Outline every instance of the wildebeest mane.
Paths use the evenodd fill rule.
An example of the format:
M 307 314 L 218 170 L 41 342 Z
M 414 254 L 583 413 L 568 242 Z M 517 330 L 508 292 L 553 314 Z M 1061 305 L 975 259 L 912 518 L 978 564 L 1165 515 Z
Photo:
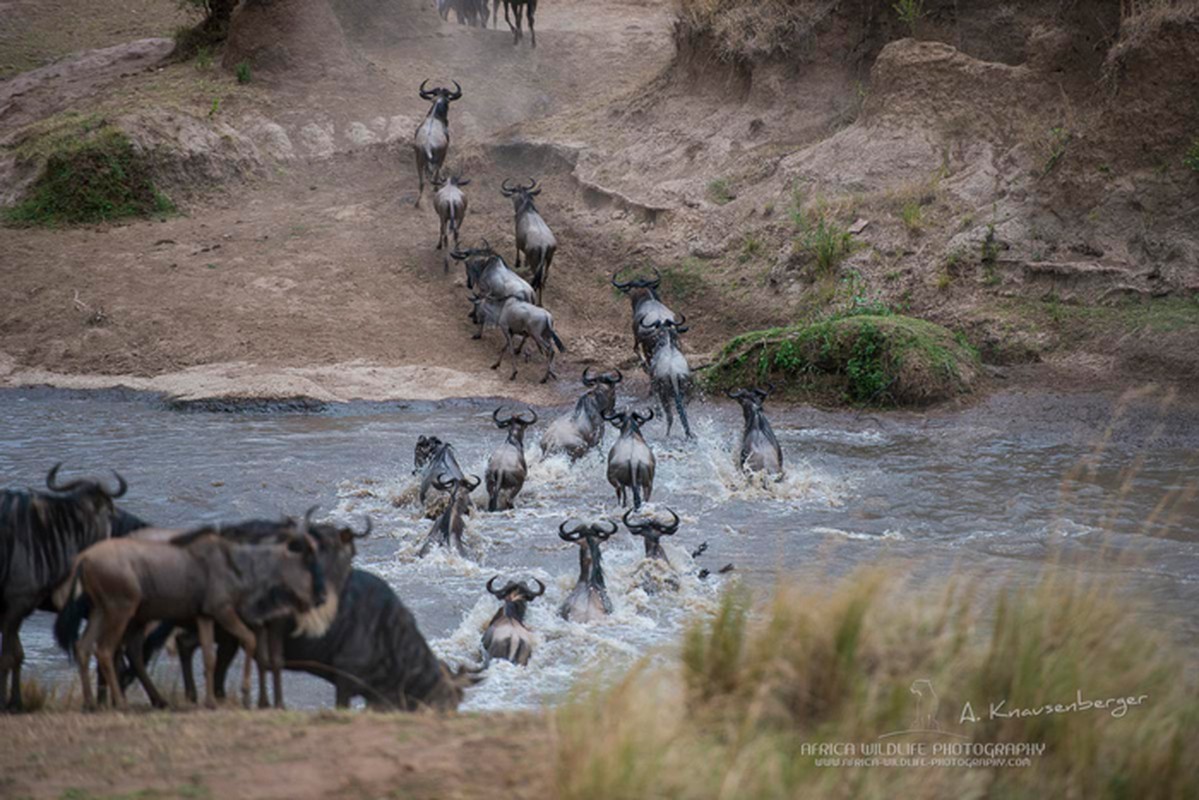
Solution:
M 13 578 L 13 570 L 21 566 L 14 563 L 18 548 L 24 550 L 28 557 L 21 583 L 49 588 L 67 578 L 73 557 L 88 546 L 108 536 L 110 532 L 109 516 L 92 513 L 74 496 L 10 490 L 0 492 L 0 587 L 8 586 Z

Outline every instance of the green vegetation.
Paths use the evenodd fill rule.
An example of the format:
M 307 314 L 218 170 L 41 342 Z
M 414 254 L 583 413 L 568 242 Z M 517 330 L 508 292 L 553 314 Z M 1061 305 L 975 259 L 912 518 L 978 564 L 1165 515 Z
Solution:
M 923 0 L 899 0 L 891 5 L 901 23 L 908 26 L 912 36 L 915 36 L 916 26 L 918 22 L 925 14 L 923 6 Z
M 215 117 L 219 113 L 221 102 L 221 97 L 215 97 L 212 101 L 208 114 L 209 118 Z
M 763 246 L 761 240 L 757 238 L 754 234 L 750 233 L 743 238 L 741 250 L 738 259 L 739 263 L 745 263 L 757 257 L 761 253 Z
M 811 798 L 1080 797 L 1109 799 L 1199 796 L 1199 760 L 1192 758 L 1199 715 L 1199 690 L 1185 654 L 1160 627 L 1145 624 L 1135 598 L 1069 570 L 1049 567 L 1036 579 L 1009 582 L 996 591 L 979 590 L 971 573 L 943 576 L 942 588 L 917 593 L 893 572 L 869 569 L 844 577 L 780 585 L 759 613 L 744 590 L 729 591 L 712 617 L 694 623 L 684 636 L 679 663 L 672 668 L 646 660 L 615 687 L 583 695 L 557 713 L 557 771 L 559 794 L 567 800 L 610 798 Z M 1003 758 L 965 768 L 928 765 L 898 769 L 821 767 L 815 744 L 881 742 L 932 747 L 940 743 L 986 746 L 1034 743 L 1045 748 L 1018 768 Z M 989 713 L 993 702 L 1004 712 L 1075 703 L 1079 696 L 1105 705 L 1002 717 Z M 940 700 L 932 711 L 920 689 L 928 685 Z
M 1072 132 L 1061 126 L 1050 129 L 1045 145 L 1045 160 L 1042 170 L 1042 175 L 1047 175 L 1054 170 L 1066 153 L 1067 147 L 1072 138 Z
M 45 167 L 23 200 L 2 212 L 7 222 L 22 225 L 56 225 L 100 222 L 135 216 L 147 216 L 171 213 L 175 210 L 171 201 L 154 187 L 147 159 L 120 130 L 96 116 L 65 115 L 12 149 L 20 160 L 44 161 Z
M 248 84 L 251 80 L 251 69 L 250 64 L 246 61 L 241 61 L 236 66 L 235 71 L 237 82 L 241 84 Z
M 978 353 L 945 328 L 923 320 L 898 315 L 867 299 L 828 319 L 812 323 L 745 333 L 727 343 L 705 375 L 710 389 L 717 390 L 772 380 L 785 392 L 863 405 L 926 405 L 970 391 L 978 369 Z
M 678 264 L 664 267 L 659 270 L 662 277 L 661 289 L 664 295 L 674 301 L 685 301 L 693 297 L 704 289 L 703 265 L 701 261 L 693 257 L 689 257 Z M 652 276 L 652 271 L 647 269 L 644 274 Z
M 196 48 L 195 61 L 195 66 L 197 70 L 206 71 L 210 69 L 212 65 L 212 50 L 208 45 L 203 45 Z
M 1183 158 L 1183 164 L 1190 169 L 1199 173 L 1199 138 L 1196 138 Z
M 855 243 L 851 234 L 835 222 L 821 217 L 814 226 L 809 227 L 797 240 L 801 247 L 814 258 L 819 274 L 832 274 L 844 259 L 854 251 Z
M 918 202 L 910 201 L 903 205 L 900 215 L 905 227 L 912 233 L 920 233 L 923 228 L 923 208 Z
M 722 178 L 718 178 L 709 182 L 707 186 L 707 194 L 710 200 L 719 205 L 724 205 L 736 198 L 731 192 L 728 181 Z
M 199 55 L 202 50 L 210 52 L 226 39 L 230 18 L 237 0 L 178 0 L 181 6 L 192 8 L 204 14 L 202 21 L 193 26 L 183 26 L 176 29 L 174 33 L 175 44 L 174 57 L 182 62 Z

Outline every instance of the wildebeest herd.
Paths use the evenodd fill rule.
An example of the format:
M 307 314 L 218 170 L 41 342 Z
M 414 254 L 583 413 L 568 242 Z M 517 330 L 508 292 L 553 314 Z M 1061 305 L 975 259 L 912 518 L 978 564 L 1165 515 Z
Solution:
M 252 667 L 258 665 L 258 705 L 269 705 L 268 673 L 275 706 L 283 705 L 282 670 L 311 672 L 334 685 L 338 707 L 362 696 L 368 706 L 387 709 L 454 708 L 493 658 L 527 664 L 535 641 L 524 621 L 528 604 L 545 593 L 546 585 L 491 579 L 485 588 L 502 604 L 481 635 L 482 667 L 450 666 L 435 656 L 393 588 L 376 576 L 354 568 L 355 542 L 371 534 L 369 518 L 363 531 L 314 520 L 312 514 L 174 529 L 158 528 L 115 505 L 129 488 L 118 474 L 116 488 L 86 478 L 61 483 L 57 464 L 47 474 L 44 488 L 0 492 L 0 709 L 21 710 L 22 622 L 36 610 L 56 612 L 55 640 L 78 664 L 85 707 L 101 702 L 125 708 L 125 689 L 137 679 L 156 708 L 168 705 L 145 665 L 173 639 L 188 700 L 199 699 L 191 663 L 197 648 L 202 653 L 207 707 L 223 697 L 226 673 L 239 649 L 245 653 L 240 700 L 250 703 Z M 505 339 L 496 368 L 507 352 L 517 375 L 517 358 L 530 338 L 547 360 L 543 382 L 553 377 L 554 350 L 566 351 L 542 302 L 557 241 L 535 205 L 537 182 L 500 185 L 514 204 L 517 253 L 515 270 L 487 243 L 463 251 L 457 244 L 467 208 L 466 179 L 441 177 L 449 147 L 448 108 L 463 95 L 461 86 L 428 88 L 425 80 L 419 95 L 433 104 L 413 139 L 420 198 L 426 178 L 437 188 L 434 204 L 441 221 L 438 249 L 454 238 L 453 258 L 464 263 L 476 340 L 490 327 L 498 327 Z M 676 533 L 681 519 L 667 507 L 670 522 L 637 513 L 654 494 L 655 456 L 641 428 L 656 417 L 653 409 L 616 408 L 621 370 L 582 372 L 584 391 L 571 410 L 550 422 L 539 439 L 542 457 L 562 453 L 573 463 L 603 443 L 605 423 L 620 431 L 607 456 L 607 474 L 629 531 L 643 539 L 646 558 L 670 566 L 661 540 Z M 462 537 L 473 506 L 470 493 L 485 483 L 490 513 L 514 508 L 528 478 L 524 437 L 539 417 L 531 408 L 518 412 L 500 407 L 491 418 L 506 437 L 489 459 L 483 479 L 463 473 L 451 443 L 421 435 L 414 449 L 419 502 L 444 501 L 420 550 L 421 557 L 440 547 L 467 556 Z M 621 279 L 619 270 L 610 283 L 631 300 L 634 350 L 671 432 L 675 412 L 688 440 L 694 436 L 686 413 L 692 376 L 678 339 L 689 328 L 659 297 L 660 274 Z M 559 538 L 578 547 L 579 577 L 558 611 L 567 620 L 586 624 L 614 610 L 605 585 L 601 546 L 620 529 L 615 521 L 567 518 L 558 527 Z M 728 393 L 745 413 L 737 466 L 748 472 L 779 478 L 784 474 L 781 448 L 761 408 L 770 390 L 756 387 Z M 94 696 L 89 673 L 93 657 L 100 673 Z M 531 281 L 519 275 L 522 256 Z

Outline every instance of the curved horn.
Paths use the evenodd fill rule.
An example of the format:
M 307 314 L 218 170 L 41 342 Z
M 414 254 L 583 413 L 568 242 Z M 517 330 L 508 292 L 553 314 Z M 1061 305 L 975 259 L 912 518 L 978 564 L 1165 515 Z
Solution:
M 470 253 L 468 252 L 458 250 L 454 250 L 450 252 L 450 256 L 456 260 L 463 261 L 470 257 Z
M 432 484 L 441 491 L 451 491 L 458 482 L 458 480 L 448 473 L 439 473 Z M 449 478 L 449 480 L 442 480 L 445 478 Z
M 62 462 L 57 462 L 50 470 L 47 475 L 46 482 L 46 486 L 51 490 L 57 492 L 70 492 L 86 482 L 82 480 L 78 480 L 72 481 L 66 484 L 56 484 L 58 470 L 62 467 Z
M 502 598 L 503 594 L 502 590 L 497 590 L 493 588 L 493 582 L 501 576 L 496 575 L 486 583 L 486 590 L 498 598 Z
M 671 524 L 663 526 L 664 525 L 655 525 L 656 529 L 661 533 L 667 535 L 673 535 L 677 530 L 681 521 L 679 516 L 671 509 L 667 506 L 666 511 L 671 514 L 673 521 Z
M 527 186 L 523 186 L 519 187 L 525 191 L 530 191 L 534 190 L 537 186 L 537 182 L 535 178 L 530 178 L 529 185 Z
M 660 286 L 661 280 L 661 274 L 657 267 L 652 267 L 655 274 L 654 280 L 648 284 L 646 288 L 656 289 Z
M 312 517 L 318 509 L 320 505 L 313 505 L 306 510 L 303 521 L 303 526 L 301 533 L 306 535 L 312 529 Z
M 530 426 L 536 423 L 538 419 L 536 412 L 531 407 L 526 407 L 527 412 L 532 415 L 532 418 L 526 421 L 523 415 L 515 417 L 516 421 L 525 426 Z
M 632 281 L 628 281 L 623 283 L 617 282 L 616 278 L 618 277 L 623 270 L 619 269 L 613 273 L 611 280 L 612 285 L 619 290 L 623 291 L 628 289 L 632 285 Z
M 422 83 L 419 90 L 419 94 L 422 99 L 428 99 L 433 92 L 426 90 L 426 86 L 430 79 L 426 78 Z
M 462 94 L 461 86 L 456 80 L 452 80 L 455 86 L 456 92 L 447 95 L 447 100 L 456 100 L 461 98 Z
M 569 518 L 560 524 L 559 529 L 559 535 L 561 539 L 570 542 L 578 542 L 582 535 L 582 524 L 575 525 L 570 531 L 566 531 L 566 525 L 572 520 Z
M 648 414 L 648 416 L 641 415 L 634 412 L 634 417 L 640 420 L 640 423 L 643 424 L 653 420 L 655 416 L 655 411 L 651 408 L 647 408 L 646 411 Z
M 493 414 L 493 420 L 497 426 L 502 429 L 508 427 L 513 420 L 512 414 L 505 420 L 500 420 L 498 416 L 499 412 L 502 410 L 503 406 L 501 406 L 496 408 Z
M 118 483 L 117 491 L 108 493 L 111 498 L 118 499 L 124 496 L 128 489 L 128 485 L 125 479 L 115 470 L 112 471 Z
M 373 529 L 373 522 L 370 516 L 366 514 L 366 525 L 364 530 L 361 534 L 357 533 L 352 533 L 353 538 L 358 539 L 366 539 L 371 533 Z
M 585 369 L 581 379 L 584 386 L 592 386 L 596 383 L 598 379 L 589 378 L 589 371 L 590 367 L 588 365 Z
M 629 518 L 632 513 L 634 513 L 634 509 L 628 509 L 622 517 L 622 520 L 631 533 L 636 534 L 647 526 L 647 523 L 634 523 L 630 522 Z
M 617 368 L 610 373 L 608 373 L 600 377 L 600 379 L 612 386 L 623 381 L 623 373 Z M 615 377 L 611 376 L 615 375 Z
M 535 593 L 529 593 L 529 600 L 542 596 L 547 588 L 545 584 L 535 577 L 531 579 L 536 582 L 539 586 L 539 590 Z
M 468 492 L 471 492 L 481 484 L 481 480 L 478 476 L 472 475 L 462 481 L 467 488 Z M 473 479 L 473 484 L 470 480 Z
M 734 390 L 726 390 L 726 396 L 731 399 L 738 400 L 743 397 L 745 393 L 743 389 L 738 389 Z
M 501 186 L 501 192 L 505 197 L 509 197 L 515 193 L 515 189 L 509 186 L 510 179 L 507 178 L 502 181 Z
M 602 522 L 591 525 L 591 533 L 598 538 L 605 540 L 618 531 L 618 525 L 610 520 L 605 520 Z M 611 529 L 605 529 L 601 527 L 605 522 Z

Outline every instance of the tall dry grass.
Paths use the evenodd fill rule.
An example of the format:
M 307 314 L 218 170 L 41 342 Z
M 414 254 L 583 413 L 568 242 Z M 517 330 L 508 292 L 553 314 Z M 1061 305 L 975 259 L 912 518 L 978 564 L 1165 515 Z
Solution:
M 1053 568 L 1035 585 L 1009 588 L 993 598 L 977 597 L 967 576 L 948 581 L 941 592 L 917 597 L 894 572 L 864 571 L 823 587 L 781 586 L 760 613 L 751 613 L 751 599 L 741 591 L 729 592 L 714 618 L 695 624 L 685 635 L 676 669 L 641 665 L 610 691 L 589 693 L 558 712 L 558 787 L 564 798 L 771 798 L 902 797 L 1199 798 L 1199 697 L 1180 650 L 1110 586 Z M 923 744 L 929 750 L 937 743 L 1035 743 L 1046 747 L 1025 766 L 822 767 L 804 745 L 833 742 Z M 1141 704 L 1084 709 L 1020 718 L 989 717 L 990 704 L 1004 702 L 999 712 L 1072 703 L 1080 690 L 1085 701 L 1143 697 Z M 888 734 L 929 726 L 930 706 L 911 690 L 926 679 L 937 691 L 936 732 Z M 960 721 L 968 702 L 976 721 Z
M 839 0 L 679 0 L 679 31 L 689 37 L 703 37 L 712 43 L 719 58 L 732 62 L 747 61 L 791 53 L 807 44 L 813 29 L 839 5 Z

